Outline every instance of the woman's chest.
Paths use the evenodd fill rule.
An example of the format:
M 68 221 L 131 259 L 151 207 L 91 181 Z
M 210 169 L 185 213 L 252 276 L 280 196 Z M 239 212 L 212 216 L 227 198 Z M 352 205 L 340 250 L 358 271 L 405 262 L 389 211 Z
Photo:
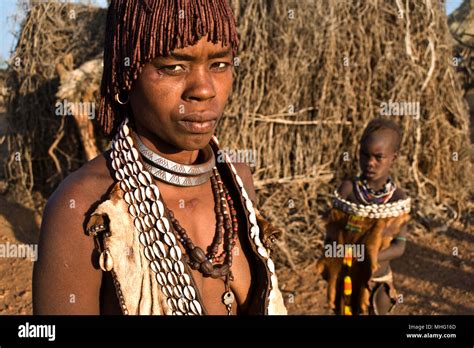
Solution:
M 190 256 L 192 252 L 187 239 L 191 241 L 193 246 L 201 249 L 209 261 L 213 261 L 215 268 L 220 264 L 226 264 L 230 267 L 229 280 L 226 285 L 226 276 L 215 278 L 198 269 L 191 271 L 196 286 L 201 295 L 204 307 L 211 314 L 227 314 L 227 308 L 223 301 L 224 294 L 230 290 L 234 297 L 232 312 L 236 313 L 237 306 L 244 312 L 252 292 L 252 252 L 249 242 L 245 212 L 236 205 L 232 207 L 228 204 L 220 209 L 216 209 L 215 197 L 207 192 L 202 192 L 197 196 L 172 196 L 165 202 L 168 208 L 172 211 L 174 223 L 179 226 L 176 232 L 183 254 Z

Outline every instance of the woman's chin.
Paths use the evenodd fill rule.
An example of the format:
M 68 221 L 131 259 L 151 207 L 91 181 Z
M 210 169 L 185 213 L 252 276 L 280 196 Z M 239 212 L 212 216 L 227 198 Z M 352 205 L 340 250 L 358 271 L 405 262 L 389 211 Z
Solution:
M 182 136 L 177 143 L 181 150 L 191 151 L 200 150 L 204 148 L 209 144 L 210 140 L 212 137 L 213 133 L 209 133 L 207 134 L 194 134 L 190 135 Z

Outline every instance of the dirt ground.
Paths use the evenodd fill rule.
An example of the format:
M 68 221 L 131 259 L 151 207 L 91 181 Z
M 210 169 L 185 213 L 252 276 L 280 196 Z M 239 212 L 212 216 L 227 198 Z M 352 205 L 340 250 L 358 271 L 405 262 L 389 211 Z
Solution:
M 403 302 L 396 307 L 395 314 L 474 314 L 474 233 L 455 229 L 447 229 L 446 231 L 413 233 L 408 242 L 404 256 L 392 263 L 397 290 L 403 297 Z M 325 300 L 326 284 L 321 278 L 316 279 L 311 271 L 314 264 L 308 263 L 299 267 L 299 271 L 283 268 L 278 269 L 280 285 L 290 314 L 331 314 L 327 309 Z M 6 257 L 0 259 L 0 314 L 32 314 L 32 292 L 31 279 L 33 262 L 29 259 Z M 37 243 L 39 233 L 37 223 L 38 219 L 32 211 L 18 204 L 9 202 L 0 194 L 0 244 L 15 243 L 30 244 Z M 457 248 L 458 256 L 453 256 L 453 248 Z
M 407 247 L 403 256 L 392 263 L 395 285 L 401 302 L 395 308 L 393 314 L 406 315 L 461 315 L 474 314 L 474 233 L 450 228 L 445 231 L 431 232 L 418 230 L 413 232 L 407 243 Z M 315 279 L 311 271 L 315 263 L 309 263 L 303 266 L 301 271 L 296 272 L 287 268 L 279 270 L 279 278 L 287 307 L 290 314 L 331 314 L 326 305 L 326 282 L 320 278 Z

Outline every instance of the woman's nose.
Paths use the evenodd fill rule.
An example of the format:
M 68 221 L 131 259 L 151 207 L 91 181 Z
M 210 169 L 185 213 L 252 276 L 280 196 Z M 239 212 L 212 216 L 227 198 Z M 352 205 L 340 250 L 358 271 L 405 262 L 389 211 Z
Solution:
M 210 72 L 205 68 L 196 69 L 189 74 L 187 80 L 187 85 L 183 94 L 183 99 L 189 101 L 193 100 L 200 101 L 204 101 L 215 97 L 216 93 L 212 77 Z

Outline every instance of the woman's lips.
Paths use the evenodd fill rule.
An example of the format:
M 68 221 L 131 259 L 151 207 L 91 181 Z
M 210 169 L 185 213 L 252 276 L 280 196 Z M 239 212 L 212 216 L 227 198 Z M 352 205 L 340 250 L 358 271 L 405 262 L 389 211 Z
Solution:
M 203 134 L 211 132 L 213 130 L 217 120 L 212 120 L 200 122 L 201 121 L 190 121 L 182 120 L 178 122 L 186 129 L 190 132 L 192 133 Z
M 217 114 L 211 111 L 203 111 L 201 112 L 194 112 L 186 114 L 179 122 L 185 129 L 192 133 L 203 134 L 211 132 L 214 128 L 216 124 L 218 118 Z

